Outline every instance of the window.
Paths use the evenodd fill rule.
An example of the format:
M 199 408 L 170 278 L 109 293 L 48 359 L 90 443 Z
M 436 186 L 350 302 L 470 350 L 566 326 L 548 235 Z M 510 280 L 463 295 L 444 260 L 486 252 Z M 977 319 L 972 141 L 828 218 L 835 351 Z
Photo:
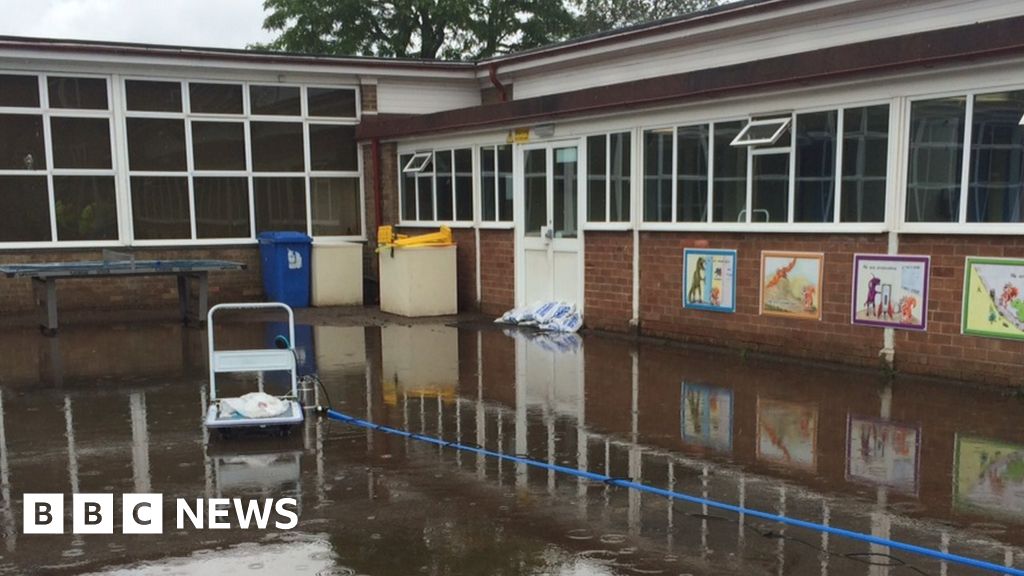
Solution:
M 42 76 L 31 74 L 0 74 L 0 207 L 0 243 L 71 242 L 110 242 L 118 240 L 118 220 L 111 133 L 112 117 L 107 79 L 92 77 Z
M 834 222 L 836 188 L 836 164 L 838 111 L 831 110 L 798 115 L 795 130 L 795 154 L 796 160 L 795 175 L 794 222 Z
M 1024 127 L 1020 123 L 1024 110 L 1024 91 L 1018 90 L 916 101 L 911 104 L 906 214 L 904 219 L 909 223 L 971 223 L 975 224 L 1024 223 L 1024 207 L 1021 202 L 1024 191 Z
M 973 102 L 968 199 L 966 218 L 968 222 L 991 223 L 1024 223 L 1024 208 L 1022 204 L 1024 193 L 1024 125 L 1020 124 L 1024 110 L 1024 91 L 976 95 Z
M 888 145 L 889 105 L 795 113 L 791 117 L 719 122 L 645 131 L 644 136 L 644 221 L 649 222 L 699 223 L 791 223 L 884 222 Z
M 424 170 L 424 169 L 429 163 L 432 157 L 431 153 L 418 153 L 408 158 L 408 161 L 403 162 L 403 172 L 408 173 L 418 173 Z
M 627 132 L 593 136 L 587 138 L 587 217 L 589 222 L 627 222 L 630 217 L 631 134 Z
M 354 89 L 128 79 L 124 81 L 130 198 L 134 235 L 138 240 L 228 240 L 249 239 L 263 231 L 299 231 L 318 236 L 362 236 L 362 207 L 358 152 L 355 137 L 355 109 L 346 104 L 354 99 Z M 318 117 L 315 122 L 309 118 L 314 111 Z
M 745 221 L 747 188 L 746 190 L 748 154 L 745 148 L 732 146 L 731 143 L 742 129 L 743 125 L 741 121 L 716 123 L 712 125 L 713 143 L 711 147 L 713 152 L 713 171 L 712 192 L 713 204 L 712 217 L 714 222 L 732 222 Z
M 512 148 L 509 144 L 499 146 L 485 146 L 480 148 L 480 161 L 481 219 L 485 222 L 513 222 L 513 199 Z
M 676 132 L 676 191 L 677 195 L 676 206 L 676 222 L 698 222 L 707 221 L 708 179 L 710 150 L 709 149 L 709 125 L 679 127 Z
M 842 110 L 842 169 L 840 206 L 841 204 L 841 222 L 881 222 L 885 221 L 889 118 L 889 108 L 885 105 Z
M 473 221 L 472 150 L 467 149 L 443 150 L 402 155 L 400 159 L 400 205 L 401 219 L 405 221 L 436 222 Z
M 966 96 L 915 102 L 911 106 L 909 163 L 907 189 L 906 221 L 911 222 L 956 222 L 960 220 L 959 214 L 960 196 L 962 185 L 962 168 L 966 118 Z
M 780 141 L 780 138 L 789 126 L 792 118 L 788 117 L 751 120 L 730 143 L 734 146 L 750 146 L 773 145 Z

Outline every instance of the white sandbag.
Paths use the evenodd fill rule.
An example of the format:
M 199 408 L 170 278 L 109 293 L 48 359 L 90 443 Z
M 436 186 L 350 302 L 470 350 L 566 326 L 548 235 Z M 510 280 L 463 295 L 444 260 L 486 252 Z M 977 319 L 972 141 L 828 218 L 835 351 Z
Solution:
M 289 404 L 277 397 L 261 392 L 251 392 L 237 398 L 221 398 L 221 406 L 222 414 L 229 415 L 236 414 L 245 418 L 269 418 L 279 416 L 289 409 Z

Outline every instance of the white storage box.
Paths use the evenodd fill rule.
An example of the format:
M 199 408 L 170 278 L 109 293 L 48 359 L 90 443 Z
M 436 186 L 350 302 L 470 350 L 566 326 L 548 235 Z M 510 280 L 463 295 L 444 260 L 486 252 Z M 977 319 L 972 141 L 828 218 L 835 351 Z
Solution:
M 337 241 L 325 241 L 315 240 L 312 245 L 311 294 L 311 302 L 313 306 L 328 306 L 363 305 L 363 245 L 358 243 Z
M 380 308 L 384 312 L 410 317 L 449 315 L 457 314 L 457 294 L 456 245 L 442 246 L 428 246 L 385 248 L 379 254 L 380 286 Z

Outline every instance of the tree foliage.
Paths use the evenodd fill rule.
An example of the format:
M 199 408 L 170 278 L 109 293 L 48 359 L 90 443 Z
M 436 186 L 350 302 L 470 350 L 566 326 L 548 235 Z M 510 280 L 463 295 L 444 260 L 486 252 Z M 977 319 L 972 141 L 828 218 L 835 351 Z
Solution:
M 579 30 L 584 34 L 601 32 L 638 24 L 645 22 L 667 18 L 708 9 L 719 5 L 718 0 L 580 0 L 582 14 L 578 22 Z
M 263 28 L 279 34 L 274 41 L 252 48 L 305 53 L 433 59 L 479 59 L 540 46 L 574 37 L 704 8 L 716 4 L 716 0 L 389 0 L 376 2 L 364 0 L 264 0 L 264 8 L 268 13 Z

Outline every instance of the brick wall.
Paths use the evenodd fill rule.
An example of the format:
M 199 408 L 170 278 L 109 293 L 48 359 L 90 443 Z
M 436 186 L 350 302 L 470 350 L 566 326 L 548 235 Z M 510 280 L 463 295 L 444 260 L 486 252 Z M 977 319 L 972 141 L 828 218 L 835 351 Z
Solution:
M 1024 342 L 962 335 L 961 328 L 965 256 L 1018 257 L 1024 256 L 1024 237 L 1016 236 L 905 235 L 900 238 L 900 253 L 930 255 L 932 259 L 928 322 L 927 332 L 897 331 L 895 366 L 901 371 L 1002 384 L 1024 385 L 1021 364 L 1024 360 Z
M 363 84 L 360 88 L 361 100 L 360 104 L 362 113 L 378 112 L 378 93 L 376 84 Z
M 480 309 L 484 314 L 498 315 L 515 306 L 514 230 L 480 229 L 481 296 Z
M 178 296 L 175 276 L 146 276 L 140 277 L 72 279 L 58 280 L 57 285 L 59 310 L 112 310 L 126 308 L 153 308 L 167 306 L 176 310 Z M 258 247 L 248 246 L 157 249 L 137 249 L 130 251 L 139 259 L 216 259 L 242 262 L 248 266 L 244 271 L 212 272 L 209 277 L 209 295 L 211 304 L 227 301 L 261 300 L 263 296 Z M 0 251 L 0 261 L 7 263 L 37 263 L 69 261 L 98 260 L 102 258 L 101 250 L 60 250 L 30 251 Z M 23 313 L 35 310 L 31 281 L 27 279 L 10 279 L 0 276 L 0 313 Z
M 585 237 L 585 247 L 584 251 L 585 265 L 584 296 L 585 300 L 585 321 L 590 328 L 618 331 L 625 331 L 629 329 L 629 323 L 632 317 L 633 263 L 633 232 L 586 232 Z
M 872 366 L 878 366 L 878 352 L 884 346 L 882 329 L 850 325 L 850 315 L 853 254 L 857 252 L 884 253 L 887 246 L 886 235 L 745 234 L 661 233 L 641 233 L 640 276 L 640 313 L 641 331 L 645 334 L 680 339 L 684 341 L 743 348 L 788 356 Z M 759 315 L 760 254 L 762 250 L 787 250 L 825 253 L 824 283 L 822 289 L 823 316 L 821 321 L 789 319 Z M 682 257 L 684 247 L 702 247 L 738 250 L 736 313 L 730 314 L 682 309 Z

